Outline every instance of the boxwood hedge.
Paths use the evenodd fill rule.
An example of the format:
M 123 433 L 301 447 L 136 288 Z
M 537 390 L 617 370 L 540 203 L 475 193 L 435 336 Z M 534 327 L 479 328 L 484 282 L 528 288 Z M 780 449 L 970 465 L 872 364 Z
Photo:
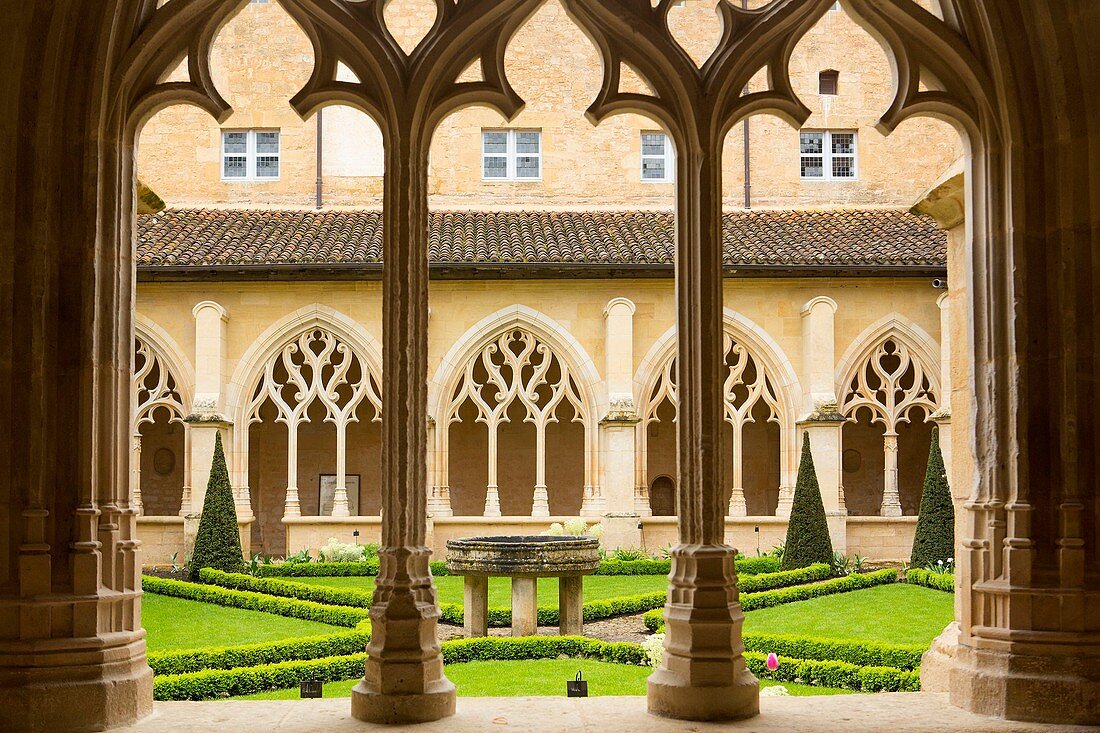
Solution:
M 211 669 L 190 673 L 158 675 L 154 677 L 154 698 L 158 700 L 205 700 L 249 694 L 266 690 L 293 687 L 305 680 L 328 681 L 352 679 L 362 676 L 366 653 L 358 653 L 310 660 L 294 660 L 236 669 Z M 444 662 L 449 664 L 480 660 L 520 660 L 557 658 L 562 656 L 588 658 L 623 664 L 645 665 L 648 658 L 640 645 L 624 642 L 613 643 L 576 636 L 563 637 L 535 637 L 464 639 L 445 642 L 441 645 Z
M 892 667 L 905 670 L 913 670 L 919 667 L 925 647 L 920 645 L 897 645 L 873 642 L 832 640 L 790 635 L 747 633 L 742 636 L 746 651 L 768 654 L 773 652 L 780 656 L 797 659 L 842 661 L 859 666 L 873 666 Z
M 217 605 L 251 610 L 352 628 L 369 618 L 369 612 L 363 608 L 329 605 L 293 598 L 285 598 L 248 591 L 233 590 L 214 585 L 206 585 L 146 576 L 142 576 L 142 587 L 144 591 Z
M 906 582 L 910 584 L 917 585 L 952 593 L 954 592 L 954 575 L 950 573 L 941 573 L 924 569 L 911 568 L 906 572 Z
M 893 569 L 889 568 L 866 574 L 854 574 L 822 582 L 783 588 L 755 593 L 745 593 L 740 596 L 742 611 L 750 611 L 809 599 L 822 596 L 862 589 L 878 585 L 893 583 L 897 580 L 897 572 Z M 652 631 L 659 631 L 664 627 L 662 612 L 659 608 L 644 614 L 643 623 Z
M 841 661 L 797 659 L 780 656 L 777 670 L 769 670 L 766 665 L 767 654 L 755 652 L 746 652 L 745 656 L 748 667 L 757 677 L 775 680 L 868 692 L 920 691 L 919 670 L 906 670 L 890 667 L 860 666 Z

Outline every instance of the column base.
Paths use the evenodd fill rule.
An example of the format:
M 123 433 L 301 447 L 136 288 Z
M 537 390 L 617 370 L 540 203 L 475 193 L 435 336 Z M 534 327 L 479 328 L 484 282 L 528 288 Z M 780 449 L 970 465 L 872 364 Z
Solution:
M 1049 655 L 1028 655 L 995 650 L 974 648 L 960 642 L 956 649 L 950 676 L 950 700 L 953 705 L 977 714 L 1019 721 L 1057 724 L 1100 725 L 1100 657 L 1076 654 L 1072 640 L 1068 639 Z M 922 659 L 922 685 L 925 676 Z
M 746 668 L 734 684 L 720 687 L 697 687 L 664 669 L 658 669 L 647 680 L 647 707 L 650 714 L 677 719 L 699 721 L 730 721 L 750 718 L 759 714 L 759 682 Z
M 751 717 L 759 714 L 759 684 L 746 666 L 741 635 L 744 617 L 737 599 L 734 548 L 723 545 L 681 545 L 673 548 L 668 599 L 665 609 L 666 631 L 662 663 L 648 680 L 648 708 L 650 713 L 672 718 L 701 721 L 734 720 Z
M 136 642 L 130 646 L 141 645 L 141 651 L 132 650 L 132 655 L 124 661 L 85 665 L 76 659 L 69 661 L 64 656 L 83 657 L 88 653 L 81 651 L 52 651 L 44 653 L 52 667 L 7 667 L 0 654 L 0 697 L 4 699 L 5 714 L 3 730 L 24 733 L 76 733 L 86 731 L 99 731 L 131 725 L 152 713 L 152 671 L 146 663 L 143 642 Z M 112 657 L 119 652 L 117 648 L 112 651 Z
M 439 679 L 426 692 L 411 694 L 385 694 L 371 688 L 366 679 L 361 680 L 352 690 L 352 716 L 357 719 L 372 723 L 389 725 L 423 723 L 439 720 L 454 715 L 456 703 L 456 687 L 444 677 Z

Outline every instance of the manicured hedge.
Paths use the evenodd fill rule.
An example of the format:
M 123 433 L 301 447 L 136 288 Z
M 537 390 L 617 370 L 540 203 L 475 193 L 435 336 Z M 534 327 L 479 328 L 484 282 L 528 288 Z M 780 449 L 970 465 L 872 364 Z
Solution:
M 587 601 L 583 605 L 583 621 L 590 622 L 625 615 L 636 614 L 652 609 L 659 609 L 665 605 L 666 592 L 651 593 Z M 463 605 L 454 603 L 440 604 L 441 612 L 441 622 L 460 626 L 463 622 Z M 511 625 L 511 609 L 506 607 L 489 607 L 488 612 L 488 627 L 506 627 Z M 538 607 L 537 623 L 541 626 L 553 626 L 559 624 L 559 610 L 555 607 Z
M 953 593 L 955 589 L 954 582 L 954 575 L 949 573 L 940 573 L 928 570 L 914 568 L 908 570 L 906 574 L 906 582 L 913 585 L 917 585 L 947 592 Z
M 171 596 L 218 605 L 238 608 L 309 620 L 333 625 L 353 628 L 370 617 L 367 609 L 322 604 L 294 598 L 284 598 L 247 591 L 232 590 L 213 585 L 205 585 L 148 576 L 142 576 L 142 587 L 145 592 Z
M 818 583 L 802 585 L 755 593 L 748 593 L 740 595 L 740 603 L 743 611 L 750 611 L 809 599 L 817 597 L 856 590 L 896 582 L 898 574 L 895 570 L 889 568 L 866 574 L 854 574 Z M 660 631 L 664 625 L 661 609 L 657 609 L 643 615 L 643 623 L 652 631 Z
M 769 573 L 775 573 L 781 571 L 781 562 L 779 558 L 772 556 L 759 556 L 755 557 L 741 557 L 736 559 L 735 564 L 738 575 L 755 575 Z
M 155 675 L 183 674 L 199 672 L 210 669 L 230 669 L 265 665 L 289 661 L 318 659 L 328 657 L 352 655 L 363 652 L 370 639 L 369 622 L 363 622 L 355 631 L 321 636 L 307 637 L 283 641 L 194 650 L 153 653 L 148 654 L 148 662 Z
M 266 690 L 294 687 L 304 680 L 329 681 L 352 679 L 362 676 L 366 653 L 358 653 L 310 660 L 290 661 L 236 669 L 214 669 L 182 674 L 158 675 L 154 677 L 154 698 L 158 700 L 205 700 L 249 694 Z M 444 642 L 441 646 L 444 663 L 450 664 L 480 660 L 510 660 L 551 659 L 563 656 L 596 659 L 608 662 L 644 666 L 649 662 L 641 645 L 625 642 L 612 643 L 576 636 L 563 637 L 536 637 L 463 639 Z
M 349 577 L 374 576 L 378 574 L 379 562 L 376 557 L 363 562 L 346 562 L 284 563 L 265 565 L 260 565 L 256 570 L 256 577 Z
M 831 565 L 819 563 L 793 570 L 772 573 L 752 575 L 738 578 L 738 586 L 741 593 L 751 593 L 826 580 L 833 576 Z
M 609 642 L 578 636 L 551 637 L 541 636 L 526 637 L 490 637 L 474 639 L 460 639 L 445 642 L 441 645 L 445 664 L 450 664 L 480 660 L 520 660 L 557 658 L 561 656 L 594 659 L 615 663 L 642 666 L 648 665 L 648 658 L 641 645 L 627 642 Z
M 302 661 L 289 661 L 281 663 L 226 670 L 218 669 L 185 674 L 155 676 L 153 680 L 154 700 L 208 700 L 249 694 L 274 689 L 293 688 L 303 681 L 316 681 L 325 682 L 352 679 L 362 676 L 367 654 L 363 653 Z
M 373 593 L 358 590 L 311 585 L 267 578 L 261 578 L 239 573 L 227 573 L 212 569 L 205 569 L 200 574 L 201 582 L 225 588 L 249 591 L 275 596 L 311 601 L 323 604 L 364 608 L 369 608 L 373 599 Z
M 773 652 L 780 656 L 797 659 L 841 661 L 860 666 L 871 666 L 892 667 L 905 670 L 912 670 L 919 667 L 925 647 L 920 645 L 894 645 L 874 642 L 844 641 L 787 635 L 747 633 L 742 637 L 746 651 L 768 654 Z
M 631 576 L 636 575 L 668 575 L 671 569 L 671 560 L 666 559 L 619 560 L 615 559 L 602 560 L 599 567 L 596 571 L 595 575 Z
M 755 652 L 745 652 L 745 657 L 748 667 L 757 677 L 789 682 L 798 682 L 812 685 L 855 690 L 865 692 L 920 691 L 920 670 L 904 670 L 891 667 L 860 666 L 846 662 L 798 659 L 779 656 L 779 667 L 773 671 L 766 667 L 767 654 Z
M 822 582 L 742 595 L 740 600 L 743 611 L 750 611 L 837 593 L 847 592 L 884 584 L 894 583 L 897 579 L 897 570 L 888 568 L 867 574 L 854 574 Z

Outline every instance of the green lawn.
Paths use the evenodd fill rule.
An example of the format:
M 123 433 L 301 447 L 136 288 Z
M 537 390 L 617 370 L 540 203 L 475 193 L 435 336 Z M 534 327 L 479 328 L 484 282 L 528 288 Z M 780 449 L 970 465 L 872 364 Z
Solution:
M 445 669 L 448 678 L 456 684 L 459 696 L 482 697 L 526 696 L 565 696 L 565 680 L 573 679 L 579 669 L 589 683 L 589 696 L 641 696 L 646 694 L 646 678 L 652 673 L 652 668 L 615 664 L 592 660 L 556 659 L 552 660 L 471 662 L 449 665 Z M 784 685 L 792 695 L 815 695 L 850 694 L 850 691 L 786 683 Z M 350 691 L 359 680 L 325 683 L 323 696 L 335 698 L 350 696 Z M 299 695 L 298 688 L 260 693 L 233 699 L 296 699 Z M 761 686 L 770 686 L 777 683 L 764 680 Z
M 231 608 L 148 593 L 142 596 L 142 623 L 147 632 L 148 649 L 152 652 L 245 644 L 348 631 L 343 628 L 320 623 L 246 610 Z
M 584 578 L 584 597 L 586 601 L 619 596 L 623 596 L 666 591 L 669 583 L 665 575 L 648 576 L 588 576 Z M 303 577 L 284 579 L 289 581 L 330 587 L 349 588 L 370 592 L 374 591 L 374 577 Z M 463 578 L 458 576 L 443 576 L 434 578 L 438 591 L 440 603 L 463 603 Z M 510 607 L 510 581 L 506 578 L 494 577 L 489 579 L 489 606 L 494 607 Z M 557 607 L 558 597 L 558 583 L 556 578 L 543 578 L 538 581 L 538 597 L 540 606 Z
M 903 584 L 891 584 L 753 611 L 746 614 L 745 631 L 759 633 L 794 634 L 824 638 L 865 640 L 887 643 L 909 643 L 927 645 L 953 620 L 954 595 L 935 590 Z

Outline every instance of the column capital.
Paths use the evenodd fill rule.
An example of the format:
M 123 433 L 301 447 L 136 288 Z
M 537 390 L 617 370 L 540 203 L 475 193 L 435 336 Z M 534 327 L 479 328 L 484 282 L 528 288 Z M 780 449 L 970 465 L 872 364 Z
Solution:
M 200 312 L 207 309 L 212 309 L 216 311 L 221 320 L 228 321 L 229 317 L 228 311 L 221 305 L 216 302 L 210 300 L 206 300 L 198 303 L 194 306 L 192 311 L 193 317 L 197 318 Z
M 606 416 L 600 420 L 600 425 L 612 425 L 616 424 L 625 425 L 632 425 L 637 424 L 640 420 L 632 395 L 621 395 L 617 396 L 611 396 L 609 410 Z
M 605 305 L 604 314 L 605 318 L 611 315 L 622 315 L 633 316 L 636 311 L 636 306 L 632 301 L 624 297 L 617 297 L 612 299 Z

